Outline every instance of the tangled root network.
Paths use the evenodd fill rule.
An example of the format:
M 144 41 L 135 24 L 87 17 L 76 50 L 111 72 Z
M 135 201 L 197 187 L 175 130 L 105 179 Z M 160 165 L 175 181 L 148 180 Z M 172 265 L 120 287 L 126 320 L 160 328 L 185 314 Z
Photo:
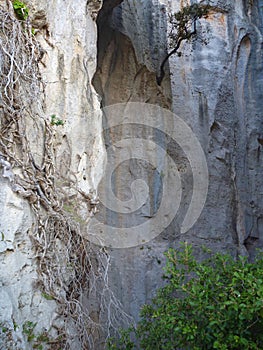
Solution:
M 19 21 L 14 14 L 12 4 L 8 1 L 7 9 L 0 4 L 0 164 L 0 169 L 4 177 L 8 178 L 12 190 L 27 200 L 30 204 L 35 216 L 35 223 L 30 233 L 38 269 L 39 280 L 36 287 L 57 302 L 58 307 L 57 312 L 63 326 L 57 327 L 57 338 L 53 340 L 50 349 L 70 349 L 72 342 L 76 341 L 80 349 L 94 349 L 100 347 L 99 338 L 104 341 L 118 329 L 120 325 L 131 321 L 122 309 L 120 304 L 108 286 L 108 271 L 110 263 L 110 256 L 104 248 L 92 246 L 80 233 L 79 225 L 62 209 L 62 201 L 59 190 L 56 186 L 56 166 L 53 151 L 53 137 L 50 121 L 45 118 L 44 110 L 45 98 L 45 87 L 42 81 L 38 66 L 42 56 L 42 49 L 32 33 L 30 21 Z M 37 138 L 43 140 L 41 161 L 36 161 L 36 156 L 32 150 L 32 128 L 37 132 Z

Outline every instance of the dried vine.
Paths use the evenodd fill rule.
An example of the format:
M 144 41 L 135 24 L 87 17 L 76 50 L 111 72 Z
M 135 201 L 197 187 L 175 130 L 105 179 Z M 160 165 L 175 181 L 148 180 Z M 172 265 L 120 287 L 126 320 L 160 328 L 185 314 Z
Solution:
M 44 108 L 44 95 L 45 87 L 42 81 L 38 66 L 43 55 L 43 51 L 33 34 L 29 19 L 20 21 L 16 18 L 10 1 L 6 1 L 5 5 L 0 4 L 0 149 L 0 166 L 2 170 L 2 176 L 8 178 L 12 190 L 29 201 L 37 222 L 32 231 L 32 240 L 38 265 L 39 280 L 38 285 L 46 295 L 55 300 L 59 306 L 58 313 L 61 318 L 65 320 L 65 324 L 57 330 L 58 338 L 50 344 L 50 349 L 62 348 L 68 349 L 75 340 L 82 349 L 95 349 L 98 343 L 96 339 L 100 336 L 107 339 L 113 331 L 118 329 L 120 320 L 130 322 L 129 316 L 122 311 L 120 304 L 108 287 L 108 272 L 110 257 L 105 249 L 92 246 L 81 234 L 79 226 L 68 213 L 63 210 L 61 192 L 56 186 L 56 179 L 57 175 L 53 147 L 53 131 L 49 120 L 45 117 Z M 98 306 L 96 317 L 82 300 L 84 294 L 95 299 Z M 41 157 L 32 152 L 33 138 L 43 139 L 43 153 Z M 73 329 L 72 335 L 68 332 L 69 328 Z M 32 129 L 37 134 L 32 136 Z

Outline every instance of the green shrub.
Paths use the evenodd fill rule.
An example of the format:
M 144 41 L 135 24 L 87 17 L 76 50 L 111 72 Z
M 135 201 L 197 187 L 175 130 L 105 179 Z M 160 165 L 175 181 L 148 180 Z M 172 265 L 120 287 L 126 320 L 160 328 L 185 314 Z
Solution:
M 62 126 L 64 125 L 64 121 L 58 118 L 57 117 L 54 113 L 52 116 L 51 114 L 51 125 L 56 126 L 62 125 Z
M 29 12 L 29 11 L 27 7 L 24 3 L 17 0 L 14 0 L 13 3 L 13 5 L 14 11 L 18 19 L 22 20 L 26 20 L 28 16 Z
M 181 251 L 169 250 L 166 254 L 168 260 L 165 270 L 165 278 L 168 282 L 166 286 L 160 289 L 150 305 L 145 305 L 141 312 L 141 319 L 136 328 L 131 328 L 122 335 L 121 339 L 110 341 L 108 349 L 160 349 L 170 350 L 181 349 L 219 349 L 223 350 L 228 349 L 263 349 L 263 257 L 261 253 L 254 263 L 250 263 L 243 256 L 235 260 L 230 256 L 217 253 L 213 256 L 210 251 L 208 258 L 201 262 L 197 262 L 192 253 L 192 247 L 186 244 Z

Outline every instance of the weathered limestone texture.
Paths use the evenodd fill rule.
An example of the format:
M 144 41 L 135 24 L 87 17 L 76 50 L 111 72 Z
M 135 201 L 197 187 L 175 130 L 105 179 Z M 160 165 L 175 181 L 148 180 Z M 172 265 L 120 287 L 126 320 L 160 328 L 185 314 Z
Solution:
M 125 311 L 137 321 L 141 305 L 148 301 L 162 284 L 162 267 L 165 263 L 164 252 L 170 247 L 178 247 L 180 242 L 187 240 L 193 244 L 197 254 L 202 255 L 201 246 L 205 244 L 212 249 L 254 256 L 256 248 L 263 248 L 263 179 L 262 175 L 263 153 L 263 64 L 262 60 L 263 8 L 259 1 L 226 0 L 217 2 L 217 8 L 209 13 L 208 18 L 198 21 L 198 28 L 207 38 L 207 46 L 198 41 L 182 44 L 180 57 L 173 54 L 165 66 L 165 75 L 160 87 L 156 81 L 161 63 L 169 51 L 169 15 L 191 1 L 171 0 L 26 0 L 36 37 L 43 50 L 39 66 L 45 87 L 44 100 L 44 119 L 49 121 L 53 115 L 64 124 L 54 125 L 50 152 L 54 156 L 56 172 L 61 175 L 55 181 L 64 205 L 80 226 L 84 236 L 88 235 L 88 224 L 92 205 L 96 204 L 98 187 L 105 171 L 106 151 L 110 144 L 129 135 L 129 131 L 120 127 L 111 130 L 102 137 L 102 129 L 109 121 L 110 116 L 97 111 L 101 108 L 118 103 L 139 102 L 157 105 L 172 111 L 190 126 L 202 146 L 207 160 L 209 175 L 209 186 L 207 200 L 202 213 L 195 225 L 188 232 L 181 234 L 180 227 L 191 201 L 193 181 L 190 165 L 185 154 L 176 143 L 152 128 L 137 130 L 134 125 L 131 134 L 164 145 L 175 163 L 182 178 L 182 197 L 178 214 L 164 232 L 153 240 L 135 247 L 123 249 L 107 248 L 112 260 L 105 270 L 105 285 L 109 286 L 121 302 Z M 38 267 L 30 238 L 37 221 L 28 202 L 12 192 L 8 179 L 3 177 L 0 169 L 0 349 L 31 349 L 21 326 L 28 321 L 37 323 L 35 333 L 47 329 L 55 338 L 62 321 L 57 317 L 55 301 L 44 297 L 35 286 L 38 276 Z M 141 177 L 149 186 L 149 199 L 145 206 L 133 216 L 116 215 L 101 206 L 97 217 L 116 226 L 136 224 L 136 221 L 151 219 L 157 212 L 161 194 L 162 177 L 168 176 L 171 169 L 159 174 L 146 162 L 134 158 L 117 169 L 112 180 L 113 191 L 122 201 L 131 198 L 131 183 Z M 35 163 L 40 166 L 43 160 L 45 135 L 28 118 L 27 133 Z M 83 294 L 83 304 L 94 309 L 92 322 L 103 322 L 96 313 L 96 290 L 91 297 Z M 99 350 L 104 348 L 104 341 L 98 334 L 98 341 L 92 348 Z M 147 147 L 141 146 L 145 159 L 150 158 Z M 177 199 L 168 197 L 167 201 L 173 206 Z M 71 349 L 80 349 L 76 342 L 71 344 Z M 70 334 L 75 340 L 79 335 Z M 177 127 L 171 122 L 170 129 Z M 108 305 L 102 304 L 104 311 Z
M 168 14 L 178 10 L 188 1 L 139 1 L 125 0 L 114 9 L 112 17 L 104 18 L 102 9 L 97 19 L 99 33 L 98 42 L 98 67 L 93 81 L 97 91 L 102 96 L 102 105 L 109 105 L 120 102 L 137 101 L 156 104 L 170 109 L 188 124 L 198 138 L 206 155 L 209 173 L 209 190 L 206 204 L 199 219 L 191 230 L 184 234 L 180 234 L 180 216 L 154 241 L 136 248 L 124 249 L 112 249 L 112 268 L 110 272 L 111 282 L 128 312 L 137 319 L 140 305 L 152 296 L 157 286 L 161 284 L 161 272 L 160 264 L 164 264 L 163 251 L 170 246 L 177 247 L 179 242 L 186 240 L 192 242 L 198 253 L 200 245 L 205 244 L 216 250 L 231 251 L 235 254 L 249 254 L 253 257 L 255 249 L 263 247 L 262 226 L 263 199 L 262 186 L 262 134 L 263 130 L 262 101 L 262 8 L 258 2 L 218 1 L 216 10 L 210 12 L 208 18 L 199 21 L 198 30 L 208 37 L 208 45 L 198 42 L 184 43 L 181 48 L 182 56 L 172 56 L 165 67 L 166 75 L 160 87 L 156 85 L 156 76 L 161 63 L 167 52 L 167 32 L 169 32 Z M 133 160 L 128 164 L 123 164 L 122 171 L 117 170 L 112 185 L 115 192 L 126 201 L 130 194 L 130 183 L 137 178 L 139 164 Z M 106 135 L 106 145 L 125 136 L 125 131 L 121 127 Z M 178 168 L 185 168 L 187 164 L 177 148 L 169 150 L 178 157 Z M 182 196 L 181 216 L 185 213 L 191 194 L 186 191 Z M 184 175 L 187 189 L 191 183 L 191 177 L 187 170 Z M 105 221 L 114 219 L 114 215 L 107 212 L 104 217 Z M 149 185 L 152 174 L 143 175 Z M 150 196 L 157 192 L 159 188 L 152 188 Z M 173 206 L 173 198 L 167 198 Z M 149 134 L 148 138 L 153 139 L 155 135 Z M 115 224 L 122 220 L 118 217 Z M 140 217 L 145 216 L 142 210 Z M 137 131 L 137 135 L 141 135 L 141 131 Z M 161 143 L 161 139 L 155 141 Z
M 202 20 L 201 25 L 204 29 L 208 29 L 208 45 L 196 44 L 193 48 L 193 52 L 180 58 L 172 57 L 170 61 L 171 78 L 173 97 L 173 111 L 183 117 L 195 132 L 202 144 L 207 156 L 210 175 L 210 185 L 207 204 L 200 219 L 194 229 L 196 238 L 229 242 L 238 248 L 241 254 L 253 253 L 256 247 L 262 247 L 262 211 L 263 207 L 262 178 L 262 144 L 260 143 L 262 132 L 262 95 L 262 8 L 258 2 L 240 1 L 222 2 L 227 11 L 211 13 L 207 20 Z
M 99 109 L 99 100 L 90 82 L 96 69 L 96 27 L 83 1 L 71 2 L 52 1 L 46 4 L 46 33 L 39 38 L 45 53 L 43 60 L 42 74 L 46 85 L 46 112 L 47 116 L 54 114 L 65 122 L 63 128 L 57 128 L 58 138 L 56 152 L 61 178 L 69 174 L 76 179 L 81 190 L 88 193 L 97 187 L 97 183 L 103 168 L 103 149 L 100 137 L 101 122 L 98 114 L 94 115 L 93 110 Z
M 98 31 L 98 66 L 93 81 L 95 88 L 102 98 L 102 105 L 106 106 L 121 102 L 136 101 L 144 102 L 158 105 L 168 109 L 171 109 L 171 92 L 169 75 L 165 78 L 161 87 L 156 84 L 156 71 L 161 61 L 165 56 L 164 48 L 166 44 L 166 19 L 163 7 L 158 1 L 124 1 L 119 7 L 115 7 L 112 18 L 104 15 L 104 6 L 97 17 Z M 166 231 L 162 238 L 158 238 L 146 245 L 128 249 L 110 249 L 112 260 L 109 272 L 110 284 L 124 306 L 125 310 L 137 320 L 140 306 L 153 295 L 155 290 L 161 283 L 161 262 L 163 262 L 163 253 L 170 245 L 168 238 L 170 232 Z M 116 172 L 116 177 L 112 185 L 121 200 L 127 200 L 130 196 L 130 184 L 138 177 L 146 180 L 147 184 L 154 184 L 155 173 L 151 166 L 135 159 L 122 165 Z M 104 213 L 101 207 L 98 214 L 105 223 L 114 221 L 117 226 L 122 222 L 129 227 L 137 220 L 138 216 L 127 216 L 123 218 L 119 215 Z M 105 145 L 111 144 L 111 134 L 113 140 L 125 138 L 127 131 L 121 127 L 105 135 Z M 154 139 L 155 131 L 135 130 L 131 134 L 138 137 Z M 158 184 L 150 193 L 150 201 L 158 206 Z M 145 206 L 139 214 L 140 219 L 145 220 Z M 149 155 L 145 148 L 145 156 Z M 175 236 L 171 236 L 171 240 L 175 240 Z M 111 2 L 105 1 L 105 5 Z
M 29 236 L 30 236 L 32 227 L 32 213 L 27 202 L 13 193 L 9 186 L 7 179 L 1 179 L 0 204 L 0 218 L 1 216 L 0 229 L 1 238 L 0 245 L 0 281 L 1 285 L 0 290 L 0 349 L 27 349 L 27 344 L 22 329 L 21 325 L 30 320 L 38 323 L 37 330 L 50 327 L 55 316 L 55 304 L 53 300 L 48 301 L 41 297 L 41 293 L 33 289 L 34 284 L 37 280 L 36 266 Z
M 42 56 L 39 66 L 45 87 L 44 104 L 44 118 L 49 123 L 53 114 L 59 120 L 63 121 L 63 125 L 53 126 L 52 142 L 49 150 L 54 156 L 56 171 L 61 177 L 56 181 L 56 185 L 65 201 L 75 199 L 74 203 L 79 205 L 74 214 L 80 221 L 79 216 L 86 218 L 90 216 L 90 200 L 96 197 L 95 190 L 103 172 L 104 152 L 101 136 L 101 115 L 93 111 L 99 108 L 99 99 L 90 82 L 96 69 L 97 43 L 96 25 L 93 19 L 100 6 L 96 1 L 90 1 L 88 7 L 84 1 L 29 1 L 24 1 L 29 9 L 29 15 L 36 38 L 42 46 Z M 56 312 L 58 306 L 50 296 L 43 295 L 36 284 L 39 280 L 38 271 L 38 264 L 30 238 L 35 232 L 37 220 L 27 201 L 12 192 L 9 180 L 2 177 L 3 167 L 0 171 L 0 285 L 0 349 L 31 349 L 34 342 L 28 342 L 25 326 L 34 328 L 33 332 L 37 335 L 47 330 L 50 341 L 59 335 L 59 330 L 63 325 L 63 320 L 59 319 Z M 44 128 L 37 129 L 38 125 L 28 117 L 26 131 L 32 153 L 36 166 L 42 167 L 44 151 L 43 147 L 46 136 L 43 132 Z M 12 3 L 7 1 L 0 6 L 11 11 Z M 66 271 L 63 278 L 67 278 L 66 273 L 71 273 L 67 265 L 62 271 Z M 57 248 L 64 248 L 57 242 Z M 73 209 L 69 207 L 70 215 Z

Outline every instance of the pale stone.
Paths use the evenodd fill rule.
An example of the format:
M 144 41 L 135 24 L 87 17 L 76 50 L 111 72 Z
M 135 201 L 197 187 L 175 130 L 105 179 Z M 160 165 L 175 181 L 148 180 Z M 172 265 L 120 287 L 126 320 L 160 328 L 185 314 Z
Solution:
M 180 241 L 186 240 L 192 242 L 198 254 L 202 256 L 201 245 L 205 244 L 214 250 L 230 251 L 234 254 L 249 254 L 253 257 L 256 247 L 262 248 L 263 208 L 262 148 L 263 144 L 262 103 L 262 49 L 263 11 L 256 2 L 228 1 L 217 1 L 218 5 L 227 5 L 227 11 L 211 13 L 207 18 L 200 21 L 197 28 L 208 32 L 208 46 L 199 42 L 181 45 L 182 57 L 173 54 L 165 68 L 166 74 L 160 87 L 155 81 L 161 64 L 167 53 L 169 25 L 166 17 L 190 1 L 156 0 L 104 1 L 107 16 L 115 7 L 112 18 L 97 17 L 102 1 L 60 0 L 43 1 L 27 0 L 37 36 L 45 52 L 40 67 L 42 76 L 46 85 L 44 117 L 49 120 L 53 114 L 65 122 L 63 126 L 53 126 L 55 156 L 57 169 L 61 176 L 61 186 L 66 198 L 80 198 L 78 190 L 96 200 L 98 186 L 105 170 L 105 144 L 102 138 L 102 117 L 99 105 L 109 105 L 121 102 L 136 101 L 155 104 L 171 110 L 190 126 L 202 146 L 206 156 L 210 180 L 207 201 L 201 216 L 191 230 L 183 235 L 180 230 L 180 220 L 175 221 L 156 239 L 146 244 L 127 249 L 109 249 L 112 258 L 109 270 L 109 284 L 122 303 L 125 310 L 137 320 L 141 305 L 150 299 L 162 282 L 162 267 L 165 262 L 163 252 L 170 247 L 178 247 Z M 35 218 L 27 202 L 12 192 L 8 178 L 3 177 L 3 167 L 1 163 L 0 192 L 0 261 L 1 265 L 0 322 L 11 328 L 13 349 L 29 349 L 22 333 L 22 324 L 28 320 L 37 322 L 38 329 L 49 328 L 53 323 L 62 324 L 57 318 L 55 302 L 46 300 L 35 290 L 33 282 L 37 280 L 37 267 L 29 237 Z M 129 185 L 139 173 L 139 164 L 126 164 L 127 173 L 120 171 L 113 184 L 114 189 L 119 189 L 123 198 L 129 198 L 131 192 Z M 43 156 L 43 139 L 36 133 L 32 124 L 29 129 L 31 149 L 38 164 Z M 180 153 L 178 159 L 178 171 L 184 175 L 184 186 L 192 185 L 188 164 Z M 182 198 L 181 217 L 187 210 L 191 193 L 184 191 Z M 78 214 L 87 221 L 89 216 L 87 202 L 83 199 L 82 208 Z M 160 183 L 156 182 L 149 194 L 155 205 Z M 152 215 L 149 203 L 145 201 L 145 206 L 139 214 L 140 218 Z M 113 137 L 120 138 L 126 134 L 120 127 Z M 143 178 L 147 182 L 151 177 L 144 167 Z M 151 149 L 141 146 L 147 158 Z M 64 180 L 72 181 L 75 187 L 66 186 Z M 172 207 L 175 202 L 174 198 L 167 198 Z M 148 137 L 154 141 L 155 133 L 149 133 Z M 99 42 L 97 47 L 97 23 L 98 27 Z M 20 326 L 14 330 L 14 322 Z M 135 218 L 129 217 L 129 224 Z M 177 153 L 175 147 L 170 152 Z M 120 219 L 116 216 L 114 224 Z
M 43 59 L 39 66 L 45 86 L 44 118 L 50 120 L 52 113 L 65 122 L 64 126 L 53 126 L 55 158 L 62 179 L 74 179 L 75 186 L 74 193 L 79 189 L 86 194 L 96 192 L 96 188 L 102 174 L 105 155 L 101 135 L 101 117 L 99 97 L 90 83 L 96 69 L 97 41 L 96 25 L 84 1 L 40 1 L 30 0 L 25 2 L 29 9 L 29 15 L 32 20 L 36 38 L 41 44 L 44 54 Z M 12 191 L 13 170 L 9 171 L 4 159 L 1 158 L 0 171 L 0 273 L 1 292 L 0 297 L 0 324 L 6 332 L 0 331 L 0 348 L 20 349 L 30 349 L 33 345 L 26 342 L 26 336 L 23 332 L 23 324 L 28 321 L 37 323 L 33 333 L 38 334 L 48 329 L 50 338 L 59 336 L 53 325 L 59 327 L 63 326 L 62 320 L 57 319 L 57 303 L 53 300 L 47 300 L 36 287 L 36 283 L 39 279 L 37 271 L 38 266 L 34 256 L 34 251 L 30 239 L 30 235 L 34 234 L 34 226 L 35 218 L 28 203 Z M 31 152 L 37 165 L 41 165 L 43 158 L 44 132 L 41 123 L 36 123 L 28 117 L 27 124 L 27 136 L 29 140 Z M 13 173 L 20 173 L 15 168 Z M 86 209 L 85 216 L 90 215 Z M 100 8 L 96 4 L 96 12 Z

